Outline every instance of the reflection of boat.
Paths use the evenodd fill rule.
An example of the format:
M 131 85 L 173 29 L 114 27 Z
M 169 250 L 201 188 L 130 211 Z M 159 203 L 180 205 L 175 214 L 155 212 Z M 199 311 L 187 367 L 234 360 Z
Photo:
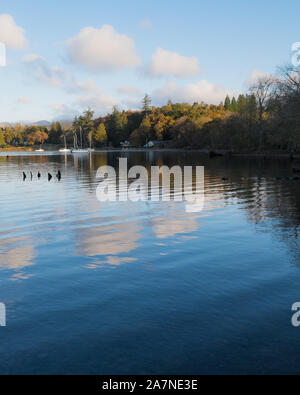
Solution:
M 92 148 L 92 135 L 90 132 L 89 137 L 90 146 L 88 150 L 90 152 L 94 152 L 95 150 L 96 149 Z
M 84 148 L 75 148 L 77 149 L 72 149 L 71 152 L 74 153 L 89 153 L 90 151 L 87 147 L 86 149 Z
M 70 152 L 71 150 L 67 148 L 66 140 L 66 136 L 64 134 L 63 138 L 64 136 L 64 148 L 59 149 L 59 152 Z

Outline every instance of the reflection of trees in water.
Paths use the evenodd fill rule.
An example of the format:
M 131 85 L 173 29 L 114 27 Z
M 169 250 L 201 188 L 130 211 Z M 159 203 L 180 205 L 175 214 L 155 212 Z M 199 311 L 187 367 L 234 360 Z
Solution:
M 278 238 L 286 243 L 293 254 L 299 261 L 299 243 L 298 238 L 300 218 L 300 181 L 285 181 L 273 179 L 277 176 L 292 176 L 292 168 L 300 165 L 286 159 L 272 159 L 225 157 L 211 159 L 206 155 L 195 152 L 115 152 L 111 152 L 101 152 L 88 155 L 28 155 L 12 157 L 0 157 L 1 177 L 10 178 L 12 173 L 23 169 L 27 171 L 40 169 L 44 172 L 51 169 L 61 169 L 63 173 L 62 183 L 71 182 L 88 192 L 90 196 L 94 195 L 98 181 L 95 177 L 98 168 L 105 165 L 110 165 L 118 169 L 118 158 L 123 157 L 128 157 L 128 169 L 133 166 L 140 165 L 145 166 L 150 174 L 151 166 L 205 166 L 205 183 L 206 205 L 215 202 L 217 206 L 221 204 L 236 204 L 247 213 L 248 220 L 259 225 L 270 226 Z M 179 218 L 162 218 L 153 221 L 152 225 L 157 235 L 169 234 L 188 233 L 190 229 L 195 232 L 195 224 Z M 90 232 L 91 244 L 81 241 L 81 248 L 86 251 L 87 255 L 93 251 L 97 255 L 96 245 L 107 244 L 108 239 L 100 232 L 100 240 L 95 240 L 99 230 Z M 132 247 L 139 238 L 135 229 L 132 239 Z M 117 240 L 114 241 L 112 250 L 117 249 Z M 228 181 L 222 181 L 222 177 L 229 177 Z M 123 233 L 122 229 L 116 230 L 118 234 Z M 96 196 L 94 205 L 97 206 Z M 93 204 L 89 200 L 89 205 Z
M 222 186 L 224 199 L 226 204 L 237 204 L 247 213 L 247 217 L 249 221 L 262 226 L 258 230 L 266 231 L 266 227 L 269 228 L 279 241 L 284 242 L 287 246 L 294 259 L 295 263 L 300 264 L 300 243 L 299 236 L 300 214 L 300 181 L 292 180 L 277 180 L 274 176 L 292 176 L 292 171 L 293 163 L 289 161 L 260 161 L 257 163 L 244 163 L 238 168 L 231 170 L 232 178 Z

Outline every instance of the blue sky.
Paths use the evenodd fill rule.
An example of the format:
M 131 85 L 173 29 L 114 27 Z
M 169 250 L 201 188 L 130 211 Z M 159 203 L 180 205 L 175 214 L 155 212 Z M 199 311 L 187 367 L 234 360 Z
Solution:
M 104 1 L 94 0 L 78 1 L 2 0 L 0 11 L 0 41 L 7 45 L 7 67 L 0 67 L 1 94 L 0 99 L 0 121 L 69 119 L 89 105 L 95 110 L 96 115 L 105 114 L 115 104 L 122 108 L 139 108 L 142 95 L 147 92 L 152 96 L 154 105 L 163 104 L 166 100 L 219 102 L 227 92 L 231 94 L 246 90 L 246 80 L 258 73 L 275 73 L 277 65 L 290 61 L 292 43 L 300 41 L 300 32 L 298 18 L 300 7 L 299 2 L 289 0 L 288 5 L 281 1 L 203 1 L 195 0 L 179 1 L 153 0 L 147 3 L 133 0 Z

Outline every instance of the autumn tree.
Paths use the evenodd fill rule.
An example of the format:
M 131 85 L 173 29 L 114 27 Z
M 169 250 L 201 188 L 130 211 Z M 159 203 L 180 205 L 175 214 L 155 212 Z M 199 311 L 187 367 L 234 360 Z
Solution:
M 42 145 L 48 138 L 48 134 L 45 131 L 41 130 L 33 130 L 35 131 L 31 131 L 27 136 L 27 142 L 29 145 L 33 145 L 37 143 Z
M 151 127 L 151 123 L 149 117 L 145 117 L 141 123 L 141 124 L 138 130 L 140 134 L 142 139 L 142 143 L 144 144 L 148 143 L 148 142 L 150 138 Z
M 4 146 L 5 144 L 5 137 L 3 131 L 0 130 L 0 146 Z
M 96 130 L 93 137 L 96 144 L 102 146 L 107 144 L 107 134 L 105 126 L 103 123 L 101 123 Z

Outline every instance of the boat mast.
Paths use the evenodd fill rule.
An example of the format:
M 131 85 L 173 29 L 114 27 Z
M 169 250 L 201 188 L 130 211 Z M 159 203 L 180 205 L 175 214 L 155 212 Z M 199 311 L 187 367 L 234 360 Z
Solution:
M 82 129 L 80 125 L 80 138 L 81 146 L 81 150 L 83 148 L 82 141 Z
M 78 148 L 77 139 L 77 133 L 75 133 L 74 136 L 74 149 L 77 149 Z

